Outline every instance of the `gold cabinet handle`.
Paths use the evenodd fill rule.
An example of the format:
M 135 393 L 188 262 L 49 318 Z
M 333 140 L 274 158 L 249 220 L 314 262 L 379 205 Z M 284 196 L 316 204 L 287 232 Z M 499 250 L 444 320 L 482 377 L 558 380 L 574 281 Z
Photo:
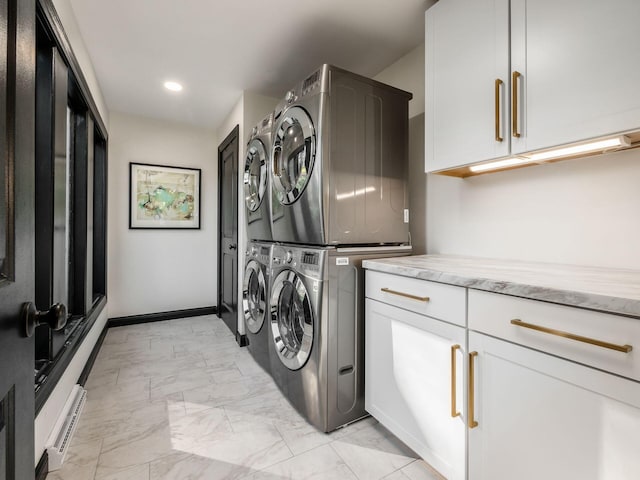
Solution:
M 454 417 L 460 416 L 460 412 L 457 411 L 456 400 L 456 386 L 457 382 L 456 377 L 456 352 L 462 347 L 457 344 L 451 347 L 451 416 Z
M 469 366 L 468 387 L 469 391 L 468 398 L 468 427 L 471 429 L 476 427 L 479 425 L 475 418 L 475 413 L 474 409 L 475 401 L 475 393 L 474 362 L 475 358 L 479 353 L 475 351 L 470 353 L 469 354 Z
M 495 101 L 495 139 L 497 142 L 501 142 L 504 140 L 501 134 L 501 122 L 500 93 L 501 87 L 504 82 L 500 79 L 495 79 L 495 89 L 494 93 Z
M 430 300 L 431 299 L 427 296 L 422 297 L 406 293 L 393 290 L 385 287 L 386 288 L 381 288 L 381 291 L 387 293 L 391 294 L 408 298 L 414 300 L 422 302 L 429 302 Z
M 585 343 L 592 345 L 625 353 L 631 352 L 634 348 L 630 345 L 619 345 L 607 342 L 562 331 L 524 322 L 518 319 L 513 319 L 509 322 L 513 325 L 534 330 L 553 335 Z
M 518 87 L 519 79 L 522 75 L 517 71 L 513 71 L 512 76 L 512 136 L 517 138 L 521 136 L 520 132 L 518 130 Z

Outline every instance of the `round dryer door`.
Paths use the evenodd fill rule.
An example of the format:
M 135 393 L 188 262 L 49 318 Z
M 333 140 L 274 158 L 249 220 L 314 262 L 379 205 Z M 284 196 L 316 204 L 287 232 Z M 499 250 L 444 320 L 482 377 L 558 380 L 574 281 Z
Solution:
M 263 271 L 259 264 L 252 259 L 247 265 L 244 276 L 243 289 L 243 308 L 246 327 L 251 333 L 256 334 L 260 331 L 264 323 L 266 310 L 266 283 Z
M 272 337 L 275 344 L 277 354 L 284 365 L 291 370 L 297 370 L 303 367 L 308 359 L 312 349 L 314 322 L 314 316 L 311 306 L 311 302 L 305 285 L 295 272 L 288 270 L 283 270 L 274 280 L 270 303 L 271 309 L 271 325 Z
M 311 119 L 303 108 L 295 106 L 285 111 L 276 129 L 272 153 L 274 189 L 279 202 L 286 205 L 294 203 L 302 193 L 311 174 L 316 152 L 316 141 L 315 130 Z
M 249 144 L 246 157 L 244 175 L 244 191 L 246 207 L 250 212 L 255 212 L 260 206 L 264 195 L 266 191 L 267 181 L 267 152 L 262 142 L 257 139 L 252 139 Z

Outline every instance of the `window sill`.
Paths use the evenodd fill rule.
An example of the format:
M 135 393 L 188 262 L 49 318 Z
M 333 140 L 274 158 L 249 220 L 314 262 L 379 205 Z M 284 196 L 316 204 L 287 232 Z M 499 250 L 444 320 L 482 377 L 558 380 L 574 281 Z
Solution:
M 106 304 L 106 296 L 101 296 L 94 304 L 92 309 L 88 313 L 85 318 L 74 330 L 56 357 L 51 361 L 46 364 L 41 366 L 39 370 L 35 372 L 36 376 L 35 389 L 35 410 L 36 416 L 53 391 L 87 335 L 89 333 Z

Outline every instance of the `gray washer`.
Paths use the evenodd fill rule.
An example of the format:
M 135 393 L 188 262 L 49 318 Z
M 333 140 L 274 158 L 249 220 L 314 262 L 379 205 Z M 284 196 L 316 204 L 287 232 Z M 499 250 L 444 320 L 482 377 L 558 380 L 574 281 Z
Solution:
M 242 304 L 248 344 L 247 346 L 250 353 L 256 361 L 265 371 L 270 372 L 270 345 L 268 303 L 270 287 L 269 283 L 270 277 L 270 263 L 272 247 L 272 243 L 254 242 L 249 242 L 247 246 L 245 268 L 243 279 L 243 299 Z
M 364 274 L 361 265 L 363 259 L 407 255 L 411 254 L 411 247 L 386 247 L 356 248 L 317 247 L 293 245 L 274 245 L 272 255 L 272 280 L 270 298 L 271 374 L 277 385 L 293 406 L 317 428 L 327 432 L 367 415 L 364 409 L 364 317 Z

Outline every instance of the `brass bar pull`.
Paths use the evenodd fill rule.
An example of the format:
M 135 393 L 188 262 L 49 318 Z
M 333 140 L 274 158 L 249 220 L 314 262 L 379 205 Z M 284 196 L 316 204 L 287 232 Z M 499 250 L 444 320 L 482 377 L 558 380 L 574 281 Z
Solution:
M 517 138 L 521 136 L 521 135 L 518 129 L 518 83 L 521 76 L 520 72 L 514 71 L 512 74 L 512 136 Z
M 511 319 L 510 324 L 518 326 L 569 339 L 585 343 L 596 346 L 613 350 L 620 352 L 627 353 L 631 352 L 634 348 L 630 345 L 619 345 L 590 338 L 562 331 L 536 325 L 524 322 L 518 319 Z
M 495 139 L 497 142 L 501 142 L 504 140 L 501 134 L 501 123 L 500 92 L 503 81 L 500 79 L 496 79 L 495 82 Z
M 387 293 L 391 294 L 408 298 L 414 300 L 422 302 L 429 302 L 430 298 L 427 296 L 423 297 L 405 293 L 403 292 L 396 291 L 388 288 L 381 288 L 381 291 Z
M 471 429 L 477 427 L 478 423 L 475 419 L 475 413 L 474 409 L 475 399 L 475 392 L 474 363 L 475 358 L 478 354 L 478 352 L 470 352 L 469 355 L 469 375 L 468 379 L 469 383 L 468 404 L 468 427 Z
M 460 412 L 457 411 L 456 400 L 456 386 L 457 382 L 456 377 L 456 352 L 462 347 L 457 344 L 451 347 L 451 416 L 454 417 L 460 416 Z

